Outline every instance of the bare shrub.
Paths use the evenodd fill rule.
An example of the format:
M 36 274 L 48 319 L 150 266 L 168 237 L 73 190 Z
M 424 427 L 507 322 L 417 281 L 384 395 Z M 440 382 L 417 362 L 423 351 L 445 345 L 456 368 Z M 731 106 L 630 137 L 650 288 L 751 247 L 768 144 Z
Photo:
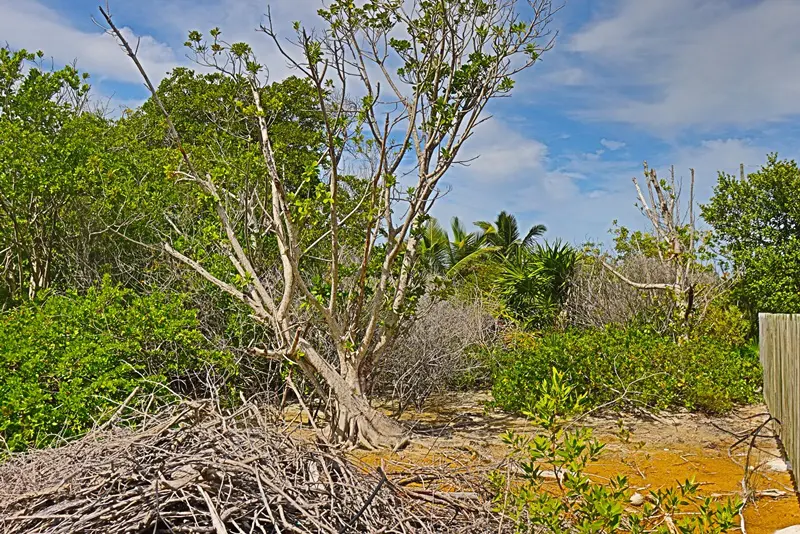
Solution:
M 597 328 L 612 324 L 628 326 L 647 324 L 661 333 L 670 332 L 677 307 L 676 301 L 663 291 L 656 289 L 639 289 L 627 283 L 604 267 L 600 261 L 585 261 L 580 264 L 573 276 L 570 293 L 565 306 L 570 326 Z M 627 278 L 638 280 L 645 284 L 667 283 L 674 275 L 673 267 L 656 257 L 649 257 L 642 254 L 631 254 L 617 264 L 616 270 Z M 694 289 L 691 297 L 694 301 L 695 321 L 702 320 L 709 303 L 718 292 L 705 289 L 718 287 L 721 281 L 714 272 L 694 272 Z
M 487 371 L 472 348 L 489 343 L 496 333 L 495 323 L 478 302 L 466 302 L 454 299 L 444 300 L 425 298 L 420 304 L 416 320 L 406 331 L 399 336 L 392 349 L 371 373 L 371 387 L 373 392 L 387 397 L 396 403 L 396 413 L 400 414 L 412 405 L 419 411 L 429 397 L 480 379 Z

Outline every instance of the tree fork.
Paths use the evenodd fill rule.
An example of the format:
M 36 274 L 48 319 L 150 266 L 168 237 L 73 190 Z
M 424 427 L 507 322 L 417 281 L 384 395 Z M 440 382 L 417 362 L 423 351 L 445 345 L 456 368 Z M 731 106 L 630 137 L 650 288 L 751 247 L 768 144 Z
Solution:
M 293 201 L 291 182 L 277 167 L 262 98 L 261 66 L 247 44 L 222 42 L 219 29 L 212 30 L 208 45 L 199 32 L 190 32 L 188 44 L 200 64 L 250 84 L 253 106 L 243 106 L 242 113 L 256 119 L 271 201 L 260 207 L 278 246 L 280 277 L 272 280 L 260 277 L 237 238 L 237 219 L 228 215 L 232 200 L 217 191 L 212 178 L 199 176 L 168 113 L 137 57 L 106 11 L 100 9 L 114 36 L 137 67 L 165 119 L 188 172 L 181 173 L 213 196 L 233 274 L 252 282 L 244 291 L 212 274 L 197 261 L 165 244 L 166 252 L 227 293 L 250 307 L 258 319 L 273 328 L 274 344 L 263 353 L 296 362 L 318 390 L 327 388 L 334 402 L 330 431 L 336 439 L 366 446 L 396 446 L 407 439 L 401 425 L 371 405 L 361 388 L 366 370 L 389 351 L 399 331 L 410 319 L 409 298 L 418 288 L 417 230 L 439 196 L 437 184 L 454 163 L 463 145 L 482 121 L 489 100 L 510 92 L 515 75 L 532 66 L 555 43 L 545 30 L 554 12 L 550 0 L 514 0 L 473 4 L 454 0 L 417 4 L 409 12 L 391 0 L 377 0 L 360 8 L 341 0 L 335 0 L 319 13 L 328 26 L 317 38 L 296 27 L 302 58 L 292 58 L 270 25 L 261 27 L 292 66 L 316 88 L 325 128 L 316 169 L 329 194 L 318 206 L 329 227 L 321 239 L 314 233 L 318 228 L 306 228 Z M 338 166 L 345 149 L 363 159 L 369 179 L 358 185 L 369 202 L 359 222 L 341 218 L 344 174 Z M 322 299 L 303 271 L 301 260 L 326 244 L 323 282 L 331 293 Z M 416 185 L 402 192 L 395 171 L 411 160 L 415 161 Z M 366 97 L 353 105 L 345 98 L 348 80 L 355 80 Z M 404 25 L 411 40 L 399 41 L 389 36 L 396 24 Z M 349 231 L 365 241 L 346 250 L 341 238 Z M 389 54 L 403 64 L 402 75 L 385 67 Z M 516 7 L 527 2 L 531 16 L 524 20 Z M 314 335 L 305 335 L 305 324 L 312 324 Z M 304 236 L 313 244 L 304 250 Z M 381 87 L 391 88 L 381 96 Z M 330 362 L 338 355 L 338 366 Z

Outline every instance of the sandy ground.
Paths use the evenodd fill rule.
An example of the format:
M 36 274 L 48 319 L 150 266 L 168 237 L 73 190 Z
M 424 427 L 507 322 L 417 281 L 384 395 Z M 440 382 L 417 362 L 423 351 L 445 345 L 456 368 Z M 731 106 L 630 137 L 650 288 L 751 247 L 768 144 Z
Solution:
M 588 470 L 599 480 L 621 473 L 627 475 L 632 486 L 646 491 L 676 484 L 693 476 L 701 485 L 701 494 L 722 497 L 741 494 L 744 465 L 750 450 L 749 464 L 754 471 L 750 487 L 758 492 L 756 500 L 745 507 L 746 530 L 750 534 L 772 534 L 775 530 L 800 523 L 800 502 L 794 490 L 790 472 L 773 470 L 766 463 L 772 461 L 781 464 L 777 441 L 769 430 L 750 447 L 750 438 L 735 448 L 730 447 L 766 419 L 765 406 L 742 407 L 724 418 L 685 413 L 661 415 L 656 418 L 622 417 L 621 424 L 630 434 L 626 438 L 621 435 L 619 417 L 591 417 L 583 420 L 607 446 L 603 459 Z M 490 398 L 487 394 L 450 395 L 437 401 L 426 412 L 405 414 L 404 419 L 424 434 L 407 448 L 397 453 L 355 451 L 350 454 L 368 468 L 380 465 L 396 476 L 418 477 L 420 485 L 425 486 L 425 472 L 432 474 L 439 467 L 457 468 L 451 489 L 464 491 L 469 482 L 497 465 L 508 452 L 498 435 L 509 429 L 521 432 L 531 431 L 530 425 L 522 418 L 487 410 L 484 403 Z

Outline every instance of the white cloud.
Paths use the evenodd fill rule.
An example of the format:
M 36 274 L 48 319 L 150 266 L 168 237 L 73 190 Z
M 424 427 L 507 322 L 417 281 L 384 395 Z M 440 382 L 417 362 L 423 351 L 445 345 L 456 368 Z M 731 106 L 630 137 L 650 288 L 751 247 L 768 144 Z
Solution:
M 606 148 L 611 151 L 615 151 L 625 147 L 627 143 L 613 140 L 609 140 L 604 138 L 600 140 L 600 144 Z
M 154 84 L 158 85 L 168 72 L 178 66 L 186 66 L 202 71 L 206 69 L 193 62 L 183 44 L 189 31 L 196 29 L 206 34 L 212 27 L 220 27 L 227 42 L 245 41 L 251 45 L 262 63 L 266 64 L 271 80 L 281 80 L 291 73 L 291 69 L 270 38 L 256 29 L 266 20 L 267 4 L 260 0 L 176 0 L 169 2 L 141 0 L 134 3 L 111 4 L 114 20 L 133 47 L 138 45 L 138 56 Z M 75 62 L 80 70 L 91 74 L 96 105 L 107 110 L 111 116 L 118 116 L 124 108 L 139 106 L 148 95 L 142 84 L 142 78 L 135 66 L 119 47 L 114 38 L 90 23 L 88 13 L 84 24 L 73 24 L 66 15 L 71 8 L 66 5 L 58 10 L 49 7 L 39 0 L 0 0 L 0 37 L 14 49 L 42 50 L 58 66 Z M 278 33 L 285 38 L 293 37 L 292 21 L 300 20 L 311 29 L 320 23 L 315 11 L 322 5 L 318 0 L 273 1 L 271 9 Z M 160 38 L 134 30 L 142 27 L 154 28 Z
M 575 176 L 574 182 L 583 184 L 582 190 L 574 195 L 562 198 L 544 193 L 544 207 L 536 214 L 552 228 L 548 235 L 563 237 L 577 243 L 587 240 L 592 240 L 610 243 L 609 230 L 614 220 L 631 228 L 647 228 L 647 222 L 634 205 L 637 199 L 631 179 L 642 175 L 642 162 L 629 160 L 608 160 L 594 153 L 573 155 L 563 168 Z M 667 176 L 670 165 L 674 165 L 676 177 L 683 181 L 684 201 L 688 200 L 690 168 L 695 169 L 695 203 L 706 203 L 713 193 L 719 171 L 738 175 L 740 162 L 744 164 L 747 172 L 752 172 L 765 163 L 767 149 L 755 142 L 734 138 L 704 140 L 696 144 L 676 146 L 648 163 L 662 176 Z M 524 192 L 520 196 L 541 194 L 542 187 L 534 184 L 528 191 Z
M 672 155 L 672 162 L 675 166 L 677 176 L 683 177 L 688 185 L 689 169 L 694 167 L 696 176 L 695 194 L 697 202 L 704 203 L 711 197 L 720 171 L 738 176 L 740 164 L 744 164 L 746 172 L 752 172 L 766 163 L 767 149 L 751 141 L 743 139 L 715 139 L 704 141 L 694 146 L 683 147 L 676 149 Z M 658 172 L 663 173 L 667 172 L 665 161 Z
M 586 115 L 593 118 L 610 119 L 665 132 L 680 130 L 691 126 L 708 129 L 728 125 L 750 125 L 784 119 L 800 113 L 800 33 L 796 30 L 800 17 L 800 2 L 765 0 L 744 2 L 729 0 L 619 0 L 614 11 L 588 23 L 567 42 L 567 49 L 585 63 L 585 68 L 594 68 L 595 77 L 615 92 Z
M 632 198 L 624 188 L 625 179 L 629 180 L 637 164 L 603 159 L 604 151 L 578 153 L 556 160 L 551 156 L 548 146 L 538 140 L 530 138 L 495 117 L 479 127 L 474 137 L 469 142 L 467 156 L 481 155 L 467 167 L 454 167 L 445 178 L 445 184 L 453 187 L 434 209 L 434 215 L 445 221 L 456 215 L 469 224 L 475 220 L 492 219 L 503 209 L 517 215 L 522 227 L 542 222 L 548 226 L 548 237 L 560 237 L 572 241 L 581 242 L 590 237 L 604 239 L 612 220 L 621 216 L 616 209 L 623 205 L 623 211 L 630 211 L 630 220 L 635 214 Z
M 321 0 L 280 0 L 269 2 L 262 0 L 173 0 L 166 2 L 159 0 L 139 0 L 136 4 L 136 16 L 149 20 L 164 30 L 172 33 L 176 41 L 183 43 L 190 30 L 197 30 L 207 36 L 210 29 L 217 27 L 222 31 L 222 39 L 228 42 L 246 42 L 251 46 L 260 62 L 266 66 L 271 80 L 280 80 L 293 72 L 289 63 L 277 49 L 272 39 L 259 30 L 260 24 L 268 25 L 267 10 L 271 14 L 274 28 L 281 39 L 281 45 L 290 53 L 297 52 L 297 48 L 289 42 L 297 37 L 291 25 L 295 21 L 300 21 L 310 32 L 320 27 L 321 20 L 316 11 L 324 6 Z
M 498 119 L 494 118 L 478 126 L 473 136 L 468 139 L 458 158 L 466 162 L 464 172 L 476 181 L 498 184 L 524 179 L 524 176 L 541 172 L 548 152 L 546 145 L 536 140 L 526 137 Z
M 531 205 L 538 203 L 538 195 L 531 195 L 524 191 L 535 183 L 542 184 L 548 174 L 548 150 L 546 145 L 537 140 L 527 137 L 523 133 L 497 118 L 493 118 L 478 127 L 459 155 L 459 160 L 470 160 L 468 164 L 451 168 L 443 179 L 442 188 L 450 190 L 434 208 L 434 215 L 446 222 L 453 216 L 458 216 L 468 224 L 474 221 L 493 219 L 499 211 L 506 210 L 515 213 L 529 210 Z M 555 192 L 560 186 L 552 180 L 549 188 Z
M 249 42 L 268 69 L 273 80 L 284 78 L 291 70 L 268 36 L 256 31 L 265 18 L 267 5 L 261 0 L 227 0 L 204 2 L 142 0 L 133 4 L 123 5 L 113 11 L 115 23 L 119 24 L 123 33 L 133 46 L 138 45 L 138 55 L 148 73 L 157 85 L 167 72 L 180 65 L 198 68 L 188 57 L 183 45 L 189 30 L 197 29 L 205 33 L 213 27 L 221 27 L 224 40 L 231 42 L 242 41 Z M 105 81 L 140 84 L 142 80 L 138 71 L 117 45 L 112 37 L 104 34 L 100 28 L 80 29 L 74 25 L 61 13 L 36 0 L 0 0 L 0 36 L 14 48 L 41 49 L 58 64 L 77 62 L 79 69 L 90 73 L 95 83 Z M 300 20 L 312 27 L 320 21 L 315 12 L 321 5 L 318 0 L 275 1 L 271 7 L 276 27 L 280 35 L 289 38 L 294 35 L 291 26 L 292 20 Z M 141 35 L 132 30 L 143 23 L 158 30 L 160 35 L 169 35 L 169 44 L 149 35 Z M 123 101 L 114 98 L 114 107 Z
M 141 83 L 141 77 L 132 63 L 119 48 L 112 37 L 105 35 L 99 28 L 93 32 L 82 31 L 72 26 L 58 13 L 33 0 L 23 2 L 11 0 L 0 0 L 0 36 L 13 47 L 34 50 L 41 49 L 47 57 L 52 57 L 58 64 L 67 64 L 77 60 L 78 68 L 92 74 L 94 79 Z M 122 27 L 122 31 L 133 44 L 139 43 L 139 58 L 157 83 L 165 73 L 179 62 L 173 50 L 167 45 L 148 35 L 139 36 L 127 27 Z
M 475 220 L 492 219 L 502 209 L 516 214 L 522 227 L 541 222 L 548 226 L 547 238 L 560 237 L 577 244 L 589 240 L 610 243 L 609 231 L 615 219 L 622 225 L 634 228 L 646 228 L 646 221 L 635 206 L 636 193 L 630 179 L 642 175 L 642 162 L 629 159 L 619 159 L 619 152 L 599 150 L 554 158 L 544 143 L 527 137 L 503 122 L 493 119 L 472 141 L 471 152 L 483 154 L 470 168 L 453 168 L 445 178 L 453 189 L 434 207 L 434 215 L 445 221 L 456 215 L 469 224 Z M 673 163 L 677 177 L 683 180 L 684 192 L 688 190 L 689 168 L 695 168 L 695 203 L 706 203 L 713 192 L 719 171 L 736 174 L 742 162 L 749 173 L 764 164 L 767 149 L 756 142 L 738 138 L 720 138 L 674 147 L 648 162 L 664 177 Z
M 552 84 L 564 86 L 578 86 L 586 84 L 588 81 L 587 73 L 582 69 L 577 67 L 566 67 L 559 69 L 551 70 L 544 73 L 538 81 L 544 85 Z

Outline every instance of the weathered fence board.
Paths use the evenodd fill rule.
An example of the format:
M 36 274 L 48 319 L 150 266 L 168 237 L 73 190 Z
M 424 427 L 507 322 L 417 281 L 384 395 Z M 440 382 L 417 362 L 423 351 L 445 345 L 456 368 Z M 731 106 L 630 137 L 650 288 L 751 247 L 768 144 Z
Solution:
M 795 473 L 795 483 L 800 469 L 800 314 L 769 314 L 761 313 L 759 317 L 759 353 L 764 372 L 764 397 L 771 415 L 780 421 L 780 437 Z

